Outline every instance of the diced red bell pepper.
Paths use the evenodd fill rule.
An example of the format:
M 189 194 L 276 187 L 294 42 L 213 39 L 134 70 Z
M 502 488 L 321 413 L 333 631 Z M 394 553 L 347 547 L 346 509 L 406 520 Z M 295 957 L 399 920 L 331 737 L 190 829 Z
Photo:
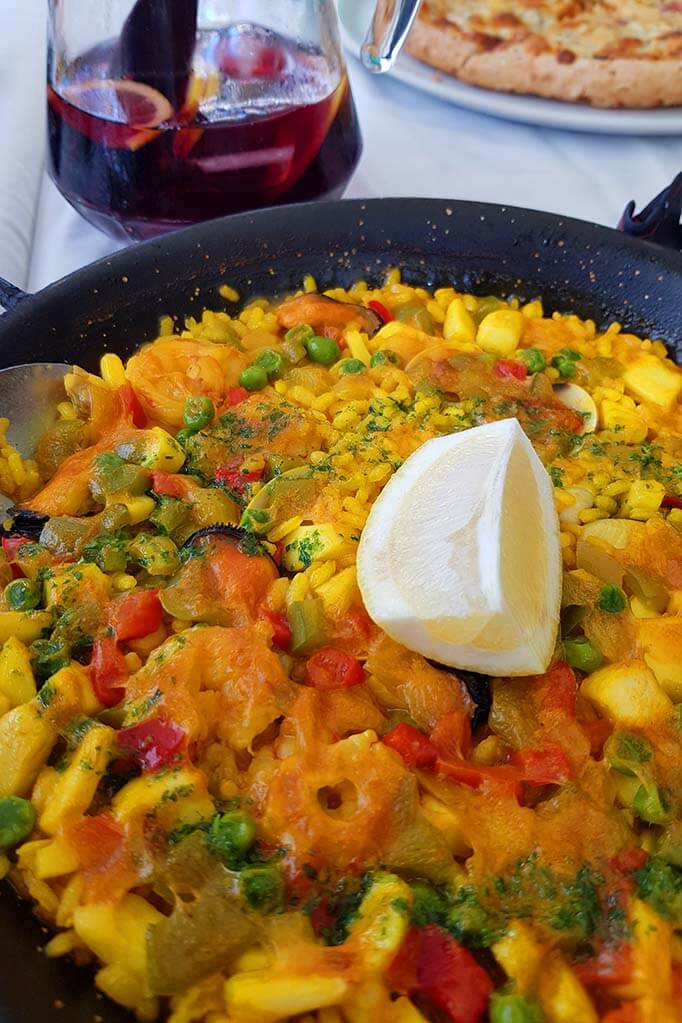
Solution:
M 20 578 L 24 577 L 24 573 L 20 567 L 16 562 L 17 555 L 19 548 L 25 544 L 32 542 L 29 538 L 21 537 L 2 537 L 2 547 L 11 569 L 13 578 Z
M 510 379 L 525 380 L 528 374 L 528 369 L 524 364 L 513 360 L 501 359 L 496 362 L 494 371 L 497 376 L 503 379 Z
M 519 768 L 513 765 L 506 764 L 490 766 L 484 766 L 453 758 L 443 758 L 439 757 L 435 768 L 439 774 L 472 788 L 481 788 L 496 791 L 499 795 L 518 800 L 521 790 L 522 777 Z
M 292 636 L 292 632 L 287 619 L 284 614 L 263 607 L 260 614 L 271 624 L 273 631 L 273 635 L 272 639 L 273 645 L 279 649 L 286 651 L 290 645 Z
M 411 928 L 403 945 L 389 968 L 388 981 L 395 990 L 408 994 L 420 994 L 453 1023 L 479 1023 L 485 1016 L 493 989 L 493 984 L 489 976 L 468 951 L 438 926 L 432 925 L 422 928 Z
M 188 478 L 181 475 L 169 473 L 161 470 L 154 470 L 150 473 L 151 483 L 151 489 L 157 494 L 161 496 L 170 496 L 183 499 L 187 497 L 191 482 Z
M 237 459 L 236 461 L 218 468 L 215 473 L 215 482 L 223 484 L 230 490 L 240 496 L 244 495 L 248 484 L 259 481 L 263 474 L 263 469 L 246 473 L 241 470 L 241 459 Z
M 433 768 L 438 760 L 438 751 L 430 739 L 415 727 L 404 721 L 382 736 L 382 742 L 399 754 L 408 766 L 426 769 Z
M 161 623 L 163 611 L 158 595 L 158 590 L 136 590 L 114 600 L 108 606 L 108 623 L 111 627 L 118 642 L 142 638 L 157 630 Z
M 529 748 L 520 750 L 514 753 L 512 760 L 520 769 L 524 781 L 536 785 L 559 784 L 569 779 L 573 774 L 573 768 L 570 760 L 565 750 L 556 744 L 552 744 L 538 749 Z
M 133 388 L 130 384 L 125 384 L 117 389 L 118 397 L 123 417 L 132 421 L 133 425 L 139 428 L 146 426 L 147 422 L 147 416 Z
M 244 401 L 249 395 L 249 391 L 241 386 L 228 388 L 226 395 L 226 404 L 232 407 L 237 405 Z
M 98 700 L 104 707 L 112 707 L 119 703 L 126 693 L 122 685 L 127 679 L 129 674 L 125 659 L 118 647 L 115 639 L 111 636 L 103 636 L 94 642 L 89 672 L 93 689 Z
M 618 1007 L 607 1012 L 601 1019 L 601 1023 L 645 1023 L 643 1012 L 639 1004 L 634 1002 L 621 1003 L 623 1004 Z
M 309 917 L 312 926 L 315 933 L 318 937 L 331 930 L 336 926 L 337 918 L 329 909 L 329 903 L 327 898 L 321 898 L 315 905 Z
M 117 744 L 122 754 L 131 758 L 142 768 L 143 772 L 153 772 L 174 762 L 185 740 L 186 735 L 185 730 L 166 718 L 156 717 L 145 721 L 131 727 L 120 730 L 117 734 Z
M 574 720 L 576 712 L 577 680 L 572 668 L 565 661 L 559 661 L 550 668 L 544 675 L 536 676 L 534 680 L 537 684 L 536 695 L 541 718 L 546 715 L 562 715 Z
M 638 847 L 629 847 L 622 850 L 608 862 L 611 868 L 622 873 L 628 874 L 640 869 L 645 865 L 649 857 L 646 851 Z
M 661 502 L 661 506 L 664 507 L 678 509 L 682 509 L 682 497 L 671 494 L 665 494 Z
M 364 681 L 364 671 L 361 661 L 333 647 L 321 647 L 307 661 L 305 672 L 305 680 L 308 685 L 320 691 L 329 691 L 348 688 L 360 684 Z
M 85 816 L 68 828 L 65 834 L 66 839 L 77 855 L 82 868 L 89 869 L 99 866 L 108 862 L 120 851 L 126 840 L 124 829 L 109 811 L 92 816 Z
M 604 744 L 613 731 L 613 724 L 605 719 L 596 719 L 588 722 L 580 722 L 580 728 L 586 736 L 590 744 L 590 751 L 593 756 L 598 756 L 602 752 Z
M 678 1013 L 682 1018 L 682 967 L 678 966 L 673 966 L 672 973 L 672 996 L 675 1007 L 678 1011 Z
M 389 309 L 381 302 L 377 300 L 372 300 L 368 302 L 368 308 L 375 312 L 384 323 L 392 322 L 395 318 Z
M 2 537 L 2 547 L 8 562 L 12 562 L 16 560 L 18 549 L 25 544 L 31 543 L 31 539 L 21 536 L 15 536 L 11 537 Z
M 626 985 L 632 981 L 633 967 L 632 949 L 630 943 L 624 942 L 614 947 L 606 946 L 602 947 L 597 955 L 574 966 L 574 971 L 580 982 L 589 987 L 608 987 L 616 985 Z

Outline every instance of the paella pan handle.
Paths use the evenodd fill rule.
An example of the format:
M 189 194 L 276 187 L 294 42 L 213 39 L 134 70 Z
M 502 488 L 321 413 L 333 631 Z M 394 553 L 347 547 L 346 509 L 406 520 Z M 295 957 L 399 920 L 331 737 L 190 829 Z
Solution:
M 621 218 L 619 229 L 629 235 L 682 251 L 682 172 L 676 176 L 671 184 L 658 195 L 639 213 L 635 213 L 636 204 L 634 200 L 629 202 Z
M 29 296 L 26 292 L 11 283 L 0 277 L 0 307 L 8 311 L 16 308 L 19 303 Z

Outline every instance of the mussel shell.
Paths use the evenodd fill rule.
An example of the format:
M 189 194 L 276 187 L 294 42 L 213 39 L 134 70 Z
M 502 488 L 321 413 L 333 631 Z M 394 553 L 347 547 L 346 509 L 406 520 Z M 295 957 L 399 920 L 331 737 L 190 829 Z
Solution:
M 438 669 L 454 675 L 465 687 L 469 696 L 475 707 L 470 725 L 473 733 L 487 721 L 492 704 L 492 694 L 489 676 L 461 669 L 456 669 L 429 659 L 429 663 Z
M 475 705 L 475 708 L 471 723 L 472 731 L 476 731 L 481 726 L 487 722 L 492 704 L 492 694 L 489 676 L 473 672 L 457 669 L 456 674 L 464 684 L 471 699 Z
M 217 524 L 201 528 L 190 535 L 181 545 L 181 550 L 187 550 L 204 540 L 214 537 L 221 537 L 229 540 L 244 553 L 254 556 L 264 556 L 270 559 L 279 572 L 279 566 L 275 560 L 262 545 L 261 539 L 251 532 L 242 528 L 227 524 Z M 252 546 L 256 543 L 260 549 L 258 554 L 248 550 L 248 546 Z
M 21 536 L 38 542 L 43 527 L 50 517 L 43 514 L 18 506 L 12 506 L 2 520 L 10 519 L 12 524 L 7 527 L 0 520 L 0 537 L 12 537 Z

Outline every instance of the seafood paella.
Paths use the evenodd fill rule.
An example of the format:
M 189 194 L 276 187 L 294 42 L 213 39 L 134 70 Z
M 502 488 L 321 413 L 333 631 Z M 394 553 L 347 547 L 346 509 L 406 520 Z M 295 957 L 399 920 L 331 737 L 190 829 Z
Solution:
M 286 298 L 239 297 L 228 285 L 201 318 L 161 319 L 158 337 L 126 360 L 105 352 L 99 376 L 73 368 L 55 422 L 29 462 L 0 440 L 0 488 L 16 502 L 3 527 L 0 612 L 0 870 L 52 929 L 44 954 L 91 966 L 98 989 L 143 1020 L 196 1023 L 426 1023 L 676 1023 L 682 1015 L 682 377 L 660 342 L 515 299 L 412 286 L 394 269 L 379 288 L 364 282 L 320 292 L 312 276 Z M 552 647 L 539 672 L 473 670 L 423 654 L 379 623 L 357 565 L 366 528 L 384 529 L 372 510 L 425 445 L 511 420 L 518 423 L 542 464 L 556 536 L 561 601 L 543 612 Z M 446 507 L 423 527 L 401 524 L 428 570 L 448 520 Z M 520 529 L 529 573 L 543 551 Z M 453 507 L 469 492 L 454 485 Z

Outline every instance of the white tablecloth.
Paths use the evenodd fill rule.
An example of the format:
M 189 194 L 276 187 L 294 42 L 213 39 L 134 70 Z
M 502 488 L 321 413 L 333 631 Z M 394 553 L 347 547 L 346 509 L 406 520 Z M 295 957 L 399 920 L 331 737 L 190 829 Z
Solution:
M 682 167 L 682 138 L 605 137 L 527 126 L 472 113 L 419 93 L 395 80 L 372 78 L 352 59 L 350 73 L 365 138 L 364 154 L 347 194 L 353 197 L 413 195 L 482 200 L 538 208 L 614 226 L 628 199 L 635 198 L 640 207 L 665 186 Z M 111 252 L 117 246 L 80 219 L 42 174 L 44 158 L 43 81 L 45 0 L 0 0 L 0 14 L 5 13 L 0 41 L 0 123 L 3 127 L 3 145 L 0 151 L 0 274 L 33 291 L 82 265 Z M 31 210 L 30 227 L 16 231 L 17 210 Z

